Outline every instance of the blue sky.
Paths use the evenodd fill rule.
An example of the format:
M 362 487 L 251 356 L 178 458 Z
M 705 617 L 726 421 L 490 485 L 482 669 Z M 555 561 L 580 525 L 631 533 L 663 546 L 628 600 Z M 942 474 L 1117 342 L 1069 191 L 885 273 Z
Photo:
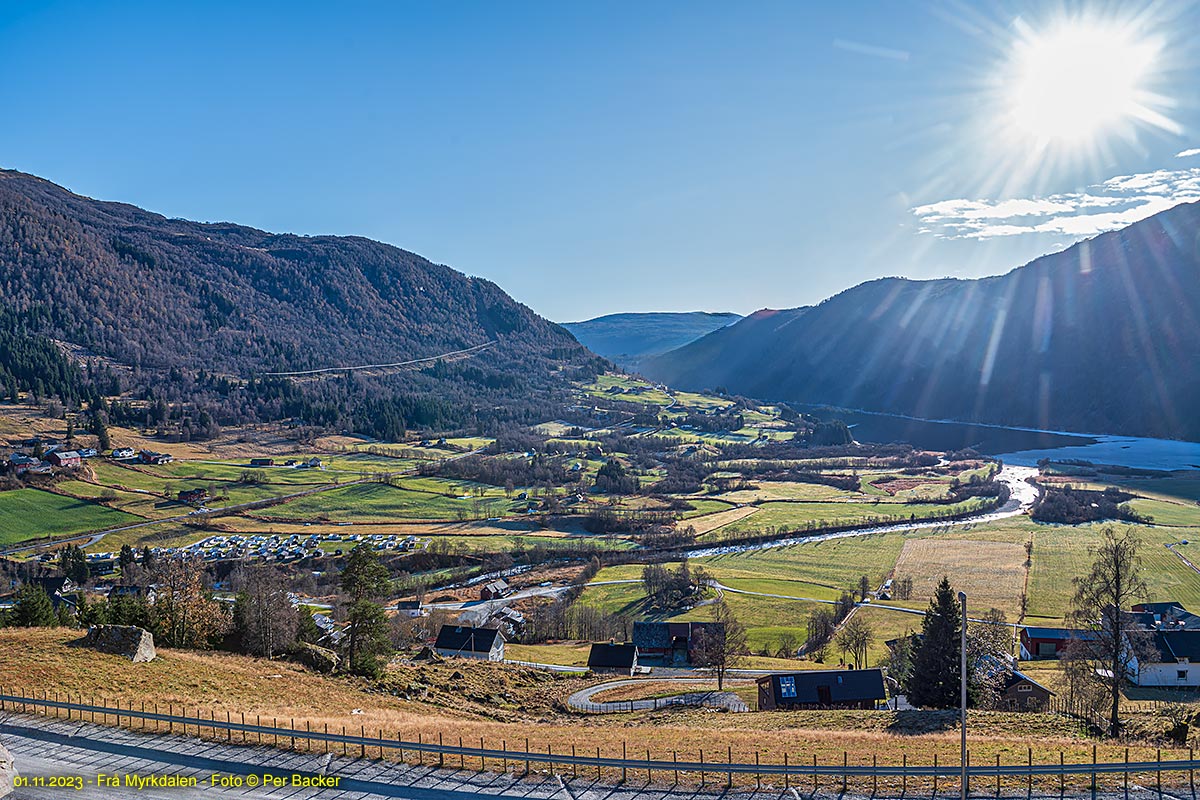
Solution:
M 934 277 L 991 275 L 1181 200 L 1200 198 L 1200 154 L 1177 156 L 1200 146 L 1200 12 L 1195 4 L 1000 3 L 984 7 L 954 3 L 579 3 L 13 2 L 0 4 L 0 166 L 38 174 L 88 196 L 129 202 L 170 216 L 241 223 L 276 231 L 365 235 L 489 279 L 552 320 L 567 321 L 618 311 L 754 309 L 805 305 L 879 275 Z M 1157 116 L 1121 121 L 1097 136 L 1042 150 L 1003 131 L 1012 88 L 1011 55 L 1020 40 L 1080 19 L 1116 22 L 1156 48 L 1144 83 Z

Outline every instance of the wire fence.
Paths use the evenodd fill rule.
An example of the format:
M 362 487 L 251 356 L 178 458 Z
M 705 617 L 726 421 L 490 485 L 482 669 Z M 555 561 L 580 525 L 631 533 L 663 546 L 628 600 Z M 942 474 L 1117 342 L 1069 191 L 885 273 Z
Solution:
M 176 734 L 236 744 L 266 746 L 396 760 L 446 768 L 530 773 L 535 763 L 559 774 L 623 783 L 644 773 L 647 783 L 686 783 L 732 787 L 737 783 L 802 788 L 810 782 L 814 793 L 820 784 L 846 792 L 851 786 L 863 792 L 924 790 L 932 786 L 933 794 L 957 785 L 963 764 L 957 759 L 940 761 L 935 752 L 931 764 L 914 763 L 903 754 L 899 763 L 881 763 L 874 754 L 868 764 L 844 751 L 840 761 L 820 763 L 816 755 L 807 758 L 784 753 L 779 761 L 763 761 L 756 750 L 753 763 L 734 760 L 732 747 L 680 759 L 677 750 L 653 756 L 650 749 L 630 748 L 628 741 L 622 742 L 620 758 L 572 745 L 531 750 L 529 738 L 513 749 L 502 739 L 500 748 L 480 738 L 478 747 L 458 736 L 455 744 L 439 732 L 436 742 L 418 733 L 416 741 L 343 727 L 297 725 L 296 721 L 225 712 L 224 717 L 173 705 L 101 699 L 42 692 L 40 697 L 11 689 L 0 689 L 0 711 L 48 716 L 159 733 Z M 972 762 L 969 749 L 966 754 L 968 786 L 973 795 L 1000 797 L 1003 791 L 1020 788 L 1031 794 L 1036 783 L 1052 782 L 1061 795 L 1069 787 L 1099 789 L 1129 789 L 1131 779 L 1144 783 L 1147 775 L 1156 787 L 1187 788 L 1195 799 L 1195 772 L 1200 765 L 1189 747 L 1187 759 L 1164 759 L 1159 748 L 1154 760 L 1130 760 L 1128 747 L 1123 761 L 1098 761 L 1096 744 L 1092 745 L 1090 762 L 1067 762 L 1061 750 L 1057 760 L 1035 762 L 1032 747 L 1022 761 Z

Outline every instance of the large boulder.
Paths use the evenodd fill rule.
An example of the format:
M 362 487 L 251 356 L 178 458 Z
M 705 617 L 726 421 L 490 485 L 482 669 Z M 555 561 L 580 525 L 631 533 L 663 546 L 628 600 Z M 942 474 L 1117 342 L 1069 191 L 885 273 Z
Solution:
M 17 773 L 12 757 L 4 747 L 0 744 L 0 798 L 4 797 L 12 792 L 14 787 L 14 783 Z
M 151 633 L 144 629 L 136 626 L 96 625 L 90 628 L 82 643 L 83 645 L 102 652 L 124 656 L 136 663 L 148 662 L 154 659 L 156 655 L 153 637 Z
M 301 642 L 295 650 L 293 657 L 301 663 L 306 665 L 319 672 L 326 673 L 333 673 L 337 671 L 340 663 L 339 655 L 334 651 L 314 644 Z

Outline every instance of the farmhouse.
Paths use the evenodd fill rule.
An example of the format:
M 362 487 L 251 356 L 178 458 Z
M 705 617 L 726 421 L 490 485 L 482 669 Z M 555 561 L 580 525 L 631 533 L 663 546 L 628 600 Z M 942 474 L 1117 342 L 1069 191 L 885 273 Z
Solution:
M 49 454 L 47 460 L 54 465 L 61 468 L 69 468 L 81 466 L 82 458 L 78 452 L 74 451 L 56 451 Z
M 439 632 L 434 645 L 434 650 L 442 656 L 471 658 L 492 661 L 503 661 L 505 640 L 499 631 L 495 629 L 448 625 L 444 625 Z
M 403 600 L 396 603 L 396 609 L 399 615 L 411 618 L 416 618 L 421 616 L 426 613 L 423 609 L 420 600 Z
M 638 666 L 638 649 L 633 643 L 618 644 L 614 642 L 606 643 L 593 643 L 590 650 L 587 665 L 590 670 L 597 673 L 609 673 L 631 675 L 635 674 Z
M 698 637 L 706 633 L 717 636 L 723 634 L 724 627 L 722 623 L 704 622 L 652 622 L 638 621 L 633 624 L 632 642 L 637 648 L 641 663 L 649 665 L 693 665 Z
M 135 457 L 136 451 L 131 447 L 122 447 L 113 449 L 111 456 L 114 459 L 129 459 Z
M 878 702 L 886 700 L 882 669 L 863 669 L 859 670 L 818 670 L 773 674 L 757 678 L 759 710 L 822 709 L 875 709 Z
M 272 467 L 276 464 L 273 458 L 252 458 L 249 463 L 251 467 Z
M 1200 616 L 1187 611 L 1181 604 L 1175 601 L 1169 602 L 1143 603 L 1132 606 L 1135 623 L 1148 630 L 1200 630 Z
M 1129 664 L 1129 674 L 1133 683 L 1140 686 L 1200 688 L 1200 630 L 1175 630 L 1170 631 L 1155 631 L 1151 636 L 1153 654 L 1142 660 L 1133 657 Z
M 179 502 L 189 504 L 202 502 L 207 499 L 208 494 L 206 489 L 202 488 L 195 488 L 187 490 L 179 490 L 178 497 Z
M 139 461 L 144 464 L 155 465 L 161 465 L 173 462 L 173 457 L 169 454 L 143 450 L 138 455 Z
M 512 593 L 511 587 L 502 579 L 497 579 L 484 584 L 480 589 L 480 600 L 490 600 L 502 598 Z

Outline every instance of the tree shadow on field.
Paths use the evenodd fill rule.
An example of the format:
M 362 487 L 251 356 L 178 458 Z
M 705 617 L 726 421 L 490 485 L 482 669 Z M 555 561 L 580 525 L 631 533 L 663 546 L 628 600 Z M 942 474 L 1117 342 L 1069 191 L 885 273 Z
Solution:
M 957 728 L 959 720 L 959 712 L 955 710 L 903 710 L 894 712 L 894 718 L 887 728 L 888 732 L 899 735 L 919 735 L 943 732 Z

